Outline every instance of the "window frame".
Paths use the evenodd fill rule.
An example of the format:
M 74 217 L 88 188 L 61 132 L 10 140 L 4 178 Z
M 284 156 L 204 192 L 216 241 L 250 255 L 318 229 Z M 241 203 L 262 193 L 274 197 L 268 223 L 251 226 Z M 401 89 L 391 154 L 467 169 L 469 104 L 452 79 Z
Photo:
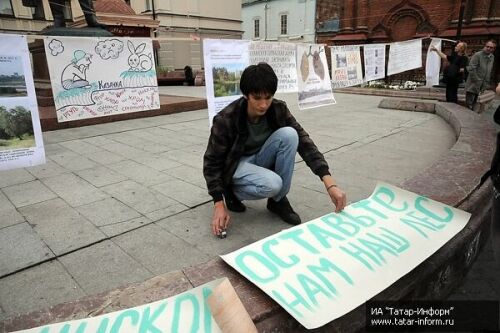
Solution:
M 0 12 L 0 17 L 15 17 L 15 15 L 14 8 L 12 4 L 12 0 L 4 0 L 4 1 L 9 3 L 10 4 L 10 8 L 12 12 L 12 14 L 5 14 Z
M 260 18 L 254 18 L 254 34 L 254 38 L 260 38 Z
M 288 13 L 280 13 L 280 35 L 285 36 L 283 35 L 288 35 Z

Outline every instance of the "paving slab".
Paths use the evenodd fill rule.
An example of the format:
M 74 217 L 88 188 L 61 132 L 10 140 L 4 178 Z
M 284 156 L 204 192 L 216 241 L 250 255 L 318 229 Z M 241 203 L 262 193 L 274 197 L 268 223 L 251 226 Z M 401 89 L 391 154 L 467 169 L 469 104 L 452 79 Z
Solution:
M 69 173 L 70 171 L 62 167 L 56 163 L 51 160 L 50 158 L 46 158 L 46 163 L 44 164 L 32 167 L 26 168 L 27 171 L 37 178 L 40 179 L 57 176 L 65 173 Z
M 101 135 L 97 135 L 99 136 L 95 136 L 82 139 L 82 141 L 83 141 L 97 147 L 105 146 L 103 145 L 115 143 L 114 141 L 107 138 Z
M 29 182 L 18 185 L 11 186 L 3 188 L 2 191 L 15 206 L 17 208 L 41 202 L 52 199 L 57 198 L 56 194 L 38 180 Z
M 31 268 L 10 276 L 2 278 L 0 285 L 0 304 L 7 314 L 17 314 L 24 313 L 48 307 L 49 306 L 83 297 L 86 294 L 61 264 L 56 259 Z
M 116 237 L 112 240 L 128 254 L 139 262 L 149 270 L 155 274 L 162 274 L 166 272 L 179 269 L 191 265 L 203 262 L 210 258 L 201 251 L 195 248 L 190 244 L 153 223 L 137 230 L 133 232 L 124 234 Z
M 80 155 L 90 154 L 93 153 L 102 152 L 102 149 L 97 146 L 79 139 L 75 140 L 72 140 L 59 143 L 62 146 Z
M 82 216 L 65 202 L 59 198 L 41 203 L 21 208 L 20 211 L 26 218 L 36 232 L 57 256 L 97 242 L 107 237 L 96 227 Z
M 109 237 L 111 238 L 124 233 L 138 228 L 144 225 L 154 222 L 146 217 L 142 216 L 141 217 L 121 222 L 112 224 L 110 224 L 99 227 L 99 230 Z
M 176 202 L 169 206 L 165 208 L 160 209 L 150 212 L 144 214 L 146 217 L 152 221 L 157 221 L 164 218 L 174 215 L 187 210 L 189 209 L 189 207 L 181 203 Z
M 96 187 L 100 187 L 120 182 L 128 179 L 127 177 L 107 167 L 103 166 L 99 166 L 97 167 L 80 171 L 77 171 L 74 173 L 89 183 Z
M 76 210 L 96 226 L 100 227 L 105 225 L 114 224 L 140 217 L 142 215 L 114 198 L 106 198 L 106 199 L 77 207 Z
M 207 191 L 199 187 L 186 182 L 179 179 L 173 179 L 168 181 L 152 187 L 152 188 L 165 195 L 189 207 L 193 207 L 198 205 L 212 200 L 212 198 L 208 195 Z
M 244 221 L 238 221 L 234 215 L 232 215 L 235 225 L 228 232 L 228 237 L 224 239 L 214 238 L 209 224 L 210 218 L 213 212 L 213 204 L 209 203 L 159 221 L 155 222 L 156 225 L 186 241 L 194 248 L 198 249 L 210 257 L 217 255 L 229 253 L 246 245 L 253 243 L 257 238 L 252 238 L 240 228 L 236 225 Z
M 59 258 L 60 261 L 78 284 L 88 294 L 94 294 L 130 283 L 144 280 L 153 276 L 150 272 L 137 261 L 127 254 L 115 244 L 111 241 L 104 241 L 89 247 L 68 254 Z
M 17 211 L 15 207 L 0 190 L 0 229 L 12 225 L 19 223 L 24 221 L 24 217 Z
M 93 185 L 74 174 L 71 173 L 65 174 L 54 177 L 46 178 L 42 180 L 43 183 L 60 197 L 72 206 L 75 207 L 102 200 L 108 197 L 108 195 Z
M 119 142 L 113 142 L 115 143 L 107 144 L 103 145 L 102 148 L 106 150 L 122 156 L 126 158 L 130 156 L 132 156 L 139 157 L 144 155 L 148 156 L 149 154 L 148 153 L 144 151 Z
M 198 169 L 187 165 L 180 165 L 180 166 L 166 170 L 165 169 L 164 173 L 171 175 L 171 176 L 199 187 L 206 190 L 206 182 L 202 172 Z
M 25 222 L 0 229 L 0 277 L 44 261 L 54 257 L 52 252 L 42 240 L 33 230 L 28 223 Z
M 164 209 L 177 204 L 176 201 L 162 194 L 155 190 L 151 189 L 131 180 L 127 180 L 119 183 L 101 187 L 102 190 L 130 207 L 143 214 L 145 214 Z
M 97 163 L 104 165 L 106 165 L 119 162 L 127 159 L 127 158 L 121 155 L 111 152 L 107 150 L 103 150 L 98 152 L 82 155 L 89 159 Z
M 126 160 L 121 162 L 110 164 L 107 167 L 127 177 L 128 178 L 146 186 L 150 186 L 163 183 L 172 179 L 172 177 L 164 173 L 158 171 L 154 169 L 130 160 Z
M 21 184 L 35 180 L 35 178 L 28 172 L 24 169 L 12 169 L 14 170 L 1 171 L 0 184 L 0 188 L 6 187 L 9 186 Z
M 163 171 L 178 167 L 183 165 L 181 163 L 174 161 L 168 157 L 156 154 L 152 154 L 148 156 L 132 157 L 130 158 L 136 162 L 159 171 Z
M 58 155 L 51 155 L 51 159 L 58 164 L 64 168 L 71 171 L 76 171 L 96 167 L 97 165 L 96 163 L 85 157 L 73 152 L 68 152 L 70 153 L 66 153 Z

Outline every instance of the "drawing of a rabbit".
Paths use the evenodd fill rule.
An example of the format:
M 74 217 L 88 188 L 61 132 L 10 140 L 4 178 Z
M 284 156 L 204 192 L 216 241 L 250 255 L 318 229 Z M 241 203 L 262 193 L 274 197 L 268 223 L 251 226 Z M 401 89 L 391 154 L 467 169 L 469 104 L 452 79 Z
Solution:
M 146 45 L 145 43 L 142 43 L 135 48 L 132 42 L 129 40 L 127 44 L 128 48 L 131 53 L 128 59 L 128 63 L 130 67 L 129 71 L 139 71 L 146 72 L 152 69 L 152 61 L 151 52 L 149 55 L 141 54 L 145 49 Z

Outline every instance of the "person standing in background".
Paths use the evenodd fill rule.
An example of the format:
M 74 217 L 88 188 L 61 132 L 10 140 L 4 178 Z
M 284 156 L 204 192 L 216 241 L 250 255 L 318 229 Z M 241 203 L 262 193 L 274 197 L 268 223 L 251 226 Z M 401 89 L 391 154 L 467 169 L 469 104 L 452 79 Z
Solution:
M 466 92 L 466 103 L 468 108 L 473 111 L 479 95 L 486 89 L 490 88 L 491 82 L 491 75 L 494 62 L 494 53 L 496 46 L 496 42 L 492 39 L 487 41 L 482 51 L 476 52 L 471 58 L 467 69 L 469 74 L 468 75 L 465 86 Z
M 468 59 L 465 54 L 467 48 L 467 44 L 464 42 L 459 42 L 455 47 L 451 55 L 447 55 L 442 52 L 432 45 L 430 50 L 437 52 L 441 58 L 448 61 L 448 66 L 444 68 L 443 75 L 443 80 L 446 84 L 446 102 L 458 103 L 458 88 L 459 84 L 463 82 L 464 77 L 465 69 L 467 65 Z

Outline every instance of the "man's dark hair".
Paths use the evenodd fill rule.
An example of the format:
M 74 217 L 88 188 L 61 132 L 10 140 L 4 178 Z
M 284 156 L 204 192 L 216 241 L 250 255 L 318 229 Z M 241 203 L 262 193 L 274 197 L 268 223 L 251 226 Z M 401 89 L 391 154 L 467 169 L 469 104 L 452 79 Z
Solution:
M 240 89 L 243 95 L 247 96 L 250 94 L 267 94 L 274 95 L 277 89 L 278 79 L 274 71 L 271 66 L 266 63 L 262 62 L 256 65 L 251 65 L 246 68 L 243 72 L 241 76 L 240 83 Z
M 495 39 L 488 39 L 485 44 L 489 43 L 490 42 L 494 44 L 495 45 L 497 45 L 497 43 Z

